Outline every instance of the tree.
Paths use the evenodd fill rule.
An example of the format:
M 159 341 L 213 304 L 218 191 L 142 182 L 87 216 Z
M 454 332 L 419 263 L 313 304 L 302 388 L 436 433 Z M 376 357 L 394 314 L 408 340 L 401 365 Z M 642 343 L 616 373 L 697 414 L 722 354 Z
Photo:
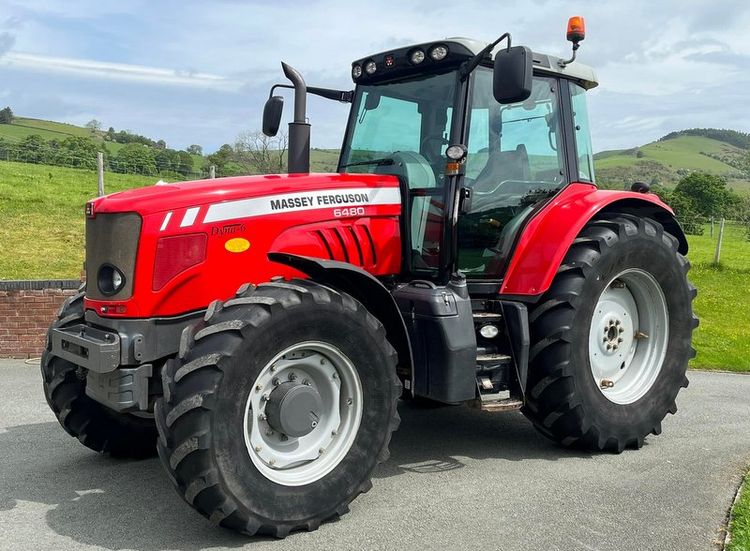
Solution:
M 186 148 L 187 153 L 191 154 L 192 155 L 201 155 L 201 157 L 203 153 L 202 146 L 196 144 L 192 144 Z
M 228 166 L 231 162 L 234 156 L 234 150 L 230 144 L 223 144 L 216 152 L 207 156 L 206 165 L 214 165 L 218 173 L 222 175 L 228 175 Z
M 175 171 L 184 176 L 188 176 L 193 170 L 193 158 L 189 152 L 183 151 L 179 151 L 177 154 L 177 160 L 176 164 Z
M 675 188 L 674 192 L 689 198 L 693 201 L 694 209 L 704 217 L 717 216 L 723 216 L 727 208 L 734 201 L 734 194 L 728 189 L 726 180 L 722 177 L 704 173 L 692 173 L 682 178 Z
M 95 133 L 101 130 L 101 122 L 96 119 L 93 119 L 86 123 L 85 127 L 91 131 L 93 133 Z
M 162 149 L 163 150 L 167 149 L 167 143 L 162 139 L 161 139 L 157 141 L 154 146 L 155 147 L 158 149 Z
M 107 131 L 105 136 L 105 140 L 110 141 L 116 141 L 116 137 L 115 130 L 112 126 L 110 126 Z
M 268 174 L 285 172 L 285 159 L 288 142 L 287 135 L 281 131 L 274 137 L 269 137 L 258 131 L 238 135 L 234 150 L 235 154 L 234 160 L 244 168 L 247 172 L 257 174 Z
M 14 121 L 14 116 L 13 112 L 9 106 L 6 106 L 4 109 L 0 110 L 0 124 L 10 124 Z
M 156 162 L 154 154 L 154 150 L 150 147 L 137 143 L 131 143 L 124 146 L 110 162 L 112 168 L 115 172 L 151 175 L 155 174 L 157 170 Z

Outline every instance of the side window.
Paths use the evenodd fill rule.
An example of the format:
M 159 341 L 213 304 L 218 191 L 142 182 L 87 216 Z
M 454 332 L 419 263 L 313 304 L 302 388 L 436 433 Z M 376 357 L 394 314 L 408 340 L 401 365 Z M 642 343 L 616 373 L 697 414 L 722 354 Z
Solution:
M 585 90 L 577 84 L 571 83 L 570 86 L 572 97 L 572 105 L 575 128 L 575 135 L 578 158 L 579 172 L 578 176 L 581 181 L 590 182 L 595 182 L 593 151 L 590 136 L 590 129 L 585 94 Z

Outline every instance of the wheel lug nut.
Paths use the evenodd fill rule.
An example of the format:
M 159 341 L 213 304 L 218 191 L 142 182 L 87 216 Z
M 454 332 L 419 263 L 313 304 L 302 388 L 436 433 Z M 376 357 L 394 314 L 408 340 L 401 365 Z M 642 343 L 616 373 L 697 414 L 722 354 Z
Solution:
M 262 421 L 266 421 L 267 418 L 265 414 L 264 413 L 260 413 L 258 417 L 259 420 Z
M 618 326 L 622 323 L 621 322 L 620 320 L 616 320 L 615 325 Z
M 272 436 L 274 433 L 274 431 L 270 429 L 269 428 L 266 432 L 267 437 L 268 436 Z
M 262 447 L 260 446 L 255 446 L 254 450 L 259 453 L 260 452 L 262 451 Z
M 321 455 L 325 453 L 326 450 L 324 448 L 320 448 L 319 450 L 319 454 L 321 454 Z
M 281 434 L 280 437 L 281 441 L 288 441 L 288 436 L 284 434 Z
M 269 459 L 268 462 L 268 464 L 272 466 L 273 465 L 275 464 L 275 460 L 273 459 Z
M 336 430 L 332 430 L 331 435 L 331 436 L 335 437 L 338 434 Z
M 290 373 L 288 379 L 291 381 L 293 381 L 297 379 L 297 377 L 294 373 Z
M 311 386 L 311 383 L 309 379 L 304 379 L 302 382 L 303 385 L 307 386 Z
M 623 338 L 621 337 L 619 338 L 618 339 L 618 343 L 622 343 L 623 342 Z
M 346 402 L 347 404 L 347 405 L 351 406 L 353 403 L 353 402 L 352 398 L 348 398 Z
M 322 365 L 326 365 L 326 361 L 323 357 L 320 361 L 321 366 Z
M 255 390 L 259 392 L 263 389 L 262 385 L 258 384 L 255 388 Z
M 626 330 L 624 328 L 620 326 L 618 329 L 619 334 L 620 333 L 622 333 Z
M 268 401 L 269 399 L 269 395 L 267 394 L 265 394 L 261 396 L 261 401 Z

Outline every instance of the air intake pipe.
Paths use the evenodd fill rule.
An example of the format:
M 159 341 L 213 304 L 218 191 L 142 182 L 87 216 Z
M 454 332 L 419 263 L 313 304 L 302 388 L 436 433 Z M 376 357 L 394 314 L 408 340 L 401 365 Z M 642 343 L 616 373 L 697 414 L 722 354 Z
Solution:
M 306 122 L 306 103 L 307 87 L 302 75 L 295 69 L 282 61 L 282 68 L 285 75 L 292 83 L 294 87 L 294 121 L 289 123 L 288 162 L 288 173 L 308 173 L 310 168 L 310 124 Z

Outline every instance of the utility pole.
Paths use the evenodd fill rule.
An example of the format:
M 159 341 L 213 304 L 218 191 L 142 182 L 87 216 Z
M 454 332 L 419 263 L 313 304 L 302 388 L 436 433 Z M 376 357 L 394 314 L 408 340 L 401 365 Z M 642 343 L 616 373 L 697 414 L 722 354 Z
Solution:
M 97 156 L 98 180 L 98 196 L 104 196 L 104 172 L 103 153 L 98 151 Z

